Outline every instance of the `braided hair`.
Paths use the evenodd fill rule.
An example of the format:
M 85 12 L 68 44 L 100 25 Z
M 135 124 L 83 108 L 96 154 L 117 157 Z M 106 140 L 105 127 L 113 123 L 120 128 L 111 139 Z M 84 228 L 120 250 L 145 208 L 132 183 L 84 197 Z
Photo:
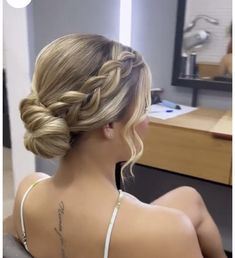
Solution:
M 132 153 L 130 160 L 126 164 L 133 163 L 142 153 L 143 149 L 143 145 L 138 135 L 135 131 L 135 125 L 142 119 L 146 112 L 146 107 L 150 105 L 150 99 L 151 75 L 148 67 L 139 53 L 128 47 L 99 35 L 87 35 L 72 34 L 57 39 L 42 49 L 37 58 L 32 83 L 31 93 L 21 101 L 20 106 L 21 119 L 23 120 L 26 130 L 24 141 L 26 148 L 35 154 L 45 158 L 64 157 L 69 150 L 73 147 L 75 143 L 79 145 L 79 136 L 84 132 L 90 131 L 101 127 L 109 123 L 122 119 L 127 112 L 131 103 L 134 103 L 136 107 L 131 118 L 126 125 L 124 137 Z M 141 152 L 137 153 L 134 143 L 137 141 L 141 147 Z

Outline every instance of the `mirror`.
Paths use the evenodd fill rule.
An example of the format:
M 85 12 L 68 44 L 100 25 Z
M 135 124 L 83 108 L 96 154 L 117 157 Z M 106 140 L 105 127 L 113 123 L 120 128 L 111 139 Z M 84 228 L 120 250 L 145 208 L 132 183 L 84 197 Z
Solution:
M 193 88 L 195 94 L 200 88 L 228 91 L 232 91 L 232 5 L 232 0 L 178 0 L 177 20 L 175 42 L 175 51 L 173 69 L 172 84 L 175 86 L 183 86 Z

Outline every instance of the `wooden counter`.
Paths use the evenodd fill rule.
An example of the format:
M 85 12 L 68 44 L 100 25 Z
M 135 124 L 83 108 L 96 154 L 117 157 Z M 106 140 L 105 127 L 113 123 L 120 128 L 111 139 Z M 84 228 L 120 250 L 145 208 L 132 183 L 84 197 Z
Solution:
M 232 147 L 231 136 L 232 119 L 230 114 L 220 110 L 206 109 L 200 108 L 192 112 L 175 118 L 164 120 L 150 117 L 149 131 L 144 141 L 144 153 L 142 157 L 137 163 L 166 170 L 192 176 L 225 184 L 231 184 Z

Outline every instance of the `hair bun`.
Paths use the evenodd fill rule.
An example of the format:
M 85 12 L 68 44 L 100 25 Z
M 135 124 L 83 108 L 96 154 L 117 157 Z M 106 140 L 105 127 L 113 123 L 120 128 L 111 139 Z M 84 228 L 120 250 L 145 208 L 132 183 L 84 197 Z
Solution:
M 44 158 L 52 158 L 60 156 L 64 156 L 70 148 L 70 132 L 66 122 L 63 118 L 56 117 L 51 114 L 47 108 L 37 103 L 37 101 L 31 96 L 21 101 L 20 107 L 21 117 L 25 124 L 27 131 L 24 138 L 24 143 L 27 149 L 31 151 L 35 154 L 40 156 Z

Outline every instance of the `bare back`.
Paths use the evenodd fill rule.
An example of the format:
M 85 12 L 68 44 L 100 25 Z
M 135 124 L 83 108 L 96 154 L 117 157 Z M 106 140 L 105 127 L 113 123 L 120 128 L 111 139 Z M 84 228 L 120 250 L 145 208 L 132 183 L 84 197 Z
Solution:
M 108 226 L 117 197 L 115 194 L 104 197 L 97 192 L 70 188 L 62 190 L 55 185 L 52 178 L 47 178 L 32 189 L 25 201 L 24 212 L 25 227 L 27 235 L 27 242 L 30 252 L 34 257 L 41 258 L 56 258 L 60 257 L 65 258 L 94 258 L 103 257 L 104 249 L 104 244 Z M 183 257 L 184 252 L 190 252 L 190 258 L 201 258 L 195 235 L 191 231 L 191 226 L 187 220 L 177 211 L 161 207 L 145 204 L 141 202 L 131 195 L 124 193 L 116 220 L 112 231 L 109 254 L 109 258 L 115 258 L 172 257 Z M 31 184 L 36 180 L 34 175 L 24 180 L 20 186 L 17 194 L 14 213 L 14 218 L 17 235 L 21 239 L 22 232 L 20 222 L 20 203 L 25 192 Z M 185 236 L 188 242 L 186 248 L 184 240 Z M 48 177 L 42 174 L 39 174 L 36 177 Z M 190 246 L 190 238 L 192 238 L 192 242 Z

